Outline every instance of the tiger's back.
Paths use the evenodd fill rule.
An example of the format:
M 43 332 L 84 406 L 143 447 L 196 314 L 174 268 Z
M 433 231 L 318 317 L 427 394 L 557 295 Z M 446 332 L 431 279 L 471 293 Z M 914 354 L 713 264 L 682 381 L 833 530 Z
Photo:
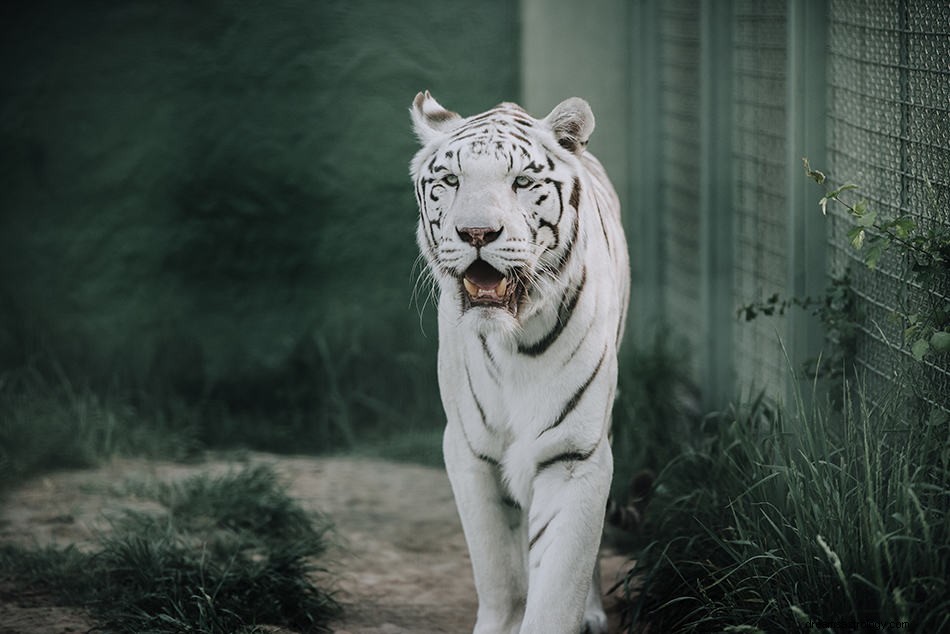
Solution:
M 427 93 L 418 95 L 411 112 L 423 146 L 412 166 L 420 212 L 417 241 L 439 286 L 439 385 L 447 420 L 444 444 L 445 459 L 471 554 L 480 607 L 475 632 L 579 632 L 583 623 L 592 632 L 604 631 L 605 619 L 591 582 L 612 470 L 608 433 L 617 375 L 617 351 L 623 333 L 629 290 L 629 268 L 617 197 L 600 163 L 584 149 L 594 122 L 587 103 L 575 98 L 561 103 L 546 119 L 536 120 L 511 103 L 466 120 L 442 108 Z

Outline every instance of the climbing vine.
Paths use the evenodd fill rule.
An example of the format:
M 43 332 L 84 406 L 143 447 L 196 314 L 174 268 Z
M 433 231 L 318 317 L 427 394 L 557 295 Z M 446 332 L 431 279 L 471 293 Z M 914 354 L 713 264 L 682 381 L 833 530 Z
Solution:
M 803 166 L 807 175 L 825 190 L 818 203 L 822 213 L 827 216 L 829 206 L 838 205 L 844 208 L 855 225 L 847 233 L 848 241 L 866 267 L 875 270 L 887 254 L 904 260 L 904 282 L 923 291 L 912 309 L 906 302 L 896 317 L 902 321 L 904 344 L 917 362 L 950 352 L 950 301 L 946 298 L 950 290 L 950 225 L 939 222 L 925 224 L 905 212 L 889 217 L 872 208 L 867 198 L 862 196 L 858 185 L 849 183 L 831 189 L 825 173 L 811 167 L 807 158 L 803 158 Z M 850 274 L 846 270 L 843 275 L 832 280 L 822 297 L 783 298 L 776 293 L 764 301 L 754 302 L 738 308 L 738 316 L 748 321 L 760 316 L 782 315 L 792 307 L 809 310 L 820 319 L 824 327 L 826 340 L 825 375 L 838 376 L 854 357 L 857 333 L 863 318 L 856 302 Z M 929 203 L 934 211 L 939 211 L 937 198 L 928 181 Z

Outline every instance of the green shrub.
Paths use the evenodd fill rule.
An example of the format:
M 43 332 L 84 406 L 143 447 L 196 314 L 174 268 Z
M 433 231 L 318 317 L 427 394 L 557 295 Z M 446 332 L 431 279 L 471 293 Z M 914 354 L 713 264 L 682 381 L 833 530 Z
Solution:
M 304 511 L 282 489 L 272 468 L 258 466 L 217 478 L 201 475 L 174 485 L 137 485 L 134 492 L 160 501 L 166 512 L 156 515 L 130 512 L 116 520 L 113 533 L 101 537 L 94 552 L 82 552 L 73 547 L 30 550 L 8 545 L 0 547 L 0 567 L 18 581 L 49 593 L 61 602 L 88 609 L 109 632 L 186 632 L 216 634 L 265 631 L 260 626 L 283 626 L 306 632 L 328 632 L 327 621 L 339 613 L 339 606 L 327 592 L 314 585 L 313 575 L 324 571 L 317 562 L 326 552 L 328 523 Z
M 649 512 L 636 566 L 627 578 L 627 632 L 645 623 L 654 632 L 747 631 L 849 631 L 849 622 L 887 623 L 915 631 L 946 631 L 950 624 L 950 441 L 947 418 L 936 414 L 909 420 L 899 398 L 873 401 L 851 384 L 843 400 L 847 407 L 839 418 L 827 415 L 833 408 L 807 410 L 799 403 L 796 417 L 768 408 L 761 397 L 720 417 L 707 419 L 702 441 L 669 463 L 658 475 L 656 496 Z

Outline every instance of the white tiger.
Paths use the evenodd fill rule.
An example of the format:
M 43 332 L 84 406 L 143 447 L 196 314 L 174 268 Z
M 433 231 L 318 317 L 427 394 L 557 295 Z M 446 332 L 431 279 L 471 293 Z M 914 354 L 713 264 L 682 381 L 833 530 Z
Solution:
M 600 163 L 584 149 L 595 124 L 588 103 L 575 97 L 562 102 L 545 119 L 534 119 L 516 104 L 504 103 L 487 112 L 465 118 L 440 106 L 428 92 L 417 94 L 410 111 L 421 146 L 410 165 L 420 212 L 417 243 L 438 286 L 439 385 L 447 422 L 443 445 L 445 462 L 469 548 L 479 603 L 475 634 L 570 634 L 607 632 L 596 574 L 596 563 L 613 466 L 608 436 L 617 376 L 617 349 L 622 338 L 629 295 L 629 264 L 618 199 Z

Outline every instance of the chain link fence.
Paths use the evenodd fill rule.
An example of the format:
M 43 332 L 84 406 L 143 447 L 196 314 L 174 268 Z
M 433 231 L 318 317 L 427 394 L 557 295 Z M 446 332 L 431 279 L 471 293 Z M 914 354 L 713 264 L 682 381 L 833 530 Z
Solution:
M 659 12 L 660 154 L 660 203 L 665 227 L 662 256 L 667 264 L 664 271 L 665 309 L 670 321 L 678 325 L 677 333 L 689 349 L 698 349 L 704 329 L 701 312 L 697 309 L 701 303 L 701 288 L 700 202 L 696 176 L 700 169 L 700 30 L 700 20 L 692 0 L 672 0 L 661 5 Z
M 785 177 L 786 53 L 786 2 L 782 0 L 742 0 L 735 3 L 733 22 L 734 71 L 733 136 L 734 188 L 734 302 L 737 307 L 776 293 L 785 295 L 787 274 Z M 777 333 L 785 332 L 784 317 L 754 320 L 735 329 L 735 371 L 738 385 L 743 388 L 764 389 L 774 398 L 779 398 L 785 382 L 787 365 Z
M 950 3 L 903 0 L 832 1 L 829 18 L 828 84 L 828 172 L 837 184 L 858 183 L 871 208 L 887 218 L 908 215 L 921 227 L 950 225 Z M 891 392 L 894 385 L 950 412 L 950 384 L 947 355 L 926 354 L 920 361 L 914 360 L 906 333 L 908 317 L 925 311 L 930 304 L 950 304 L 950 288 L 922 288 L 911 279 L 909 262 L 890 253 L 872 270 L 866 267 L 846 236 L 854 224 L 845 209 L 833 209 L 828 243 L 830 273 L 839 276 L 850 269 L 860 325 L 856 334 L 856 363 L 864 376 L 870 398 Z
M 730 11 L 732 55 L 705 66 L 714 77 L 701 77 L 703 37 L 720 36 L 704 27 L 704 4 L 677 1 L 657 3 L 659 197 L 663 236 L 660 267 L 665 323 L 692 347 L 700 362 L 732 374 L 736 390 L 763 389 L 776 402 L 787 397 L 792 368 L 799 371 L 802 359 L 787 359 L 782 344 L 798 326 L 794 309 L 786 315 L 735 323 L 731 359 L 708 359 L 708 326 L 710 304 L 704 298 L 703 254 L 710 233 L 701 228 L 722 218 L 732 226 L 732 297 L 734 309 L 778 295 L 788 299 L 793 293 L 790 283 L 800 267 L 816 265 L 799 260 L 790 247 L 795 214 L 820 214 L 817 204 L 822 192 L 813 184 L 799 210 L 786 194 L 799 157 L 790 157 L 789 122 L 802 115 L 792 111 L 789 89 L 790 43 L 810 36 L 789 20 L 795 5 L 785 0 L 735 0 L 714 7 Z M 911 215 L 920 227 L 948 226 L 950 199 L 950 3 L 918 0 L 831 0 L 820 18 L 828 40 L 823 52 L 825 116 L 801 125 L 821 125 L 826 146 L 806 150 L 823 159 L 821 166 L 836 185 L 855 182 L 881 218 Z M 874 270 L 867 267 L 846 236 L 854 224 L 846 210 L 830 208 L 826 224 L 826 268 L 816 271 L 831 278 L 851 272 L 858 324 L 852 362 L 873 394 L 894 393 L 894 388 L 916 392 L 934 406 L 948 410 L 950 387 L 947 353 L 925 355 L 922 361 L 914 360 L 906 335 L 908 316 L 939 303 L 950 305 L 950 289 L 916 287 L 908 275 L 908 262 L 895 255 L 882 259 Z M 714 155 L 731 164 L 732 198 L 730 210 L 713 209 L 703 218 L 703 158 L 703 104 L 701 83 L 722 78 L 731 82 L 731 147 L 716 149 Z

